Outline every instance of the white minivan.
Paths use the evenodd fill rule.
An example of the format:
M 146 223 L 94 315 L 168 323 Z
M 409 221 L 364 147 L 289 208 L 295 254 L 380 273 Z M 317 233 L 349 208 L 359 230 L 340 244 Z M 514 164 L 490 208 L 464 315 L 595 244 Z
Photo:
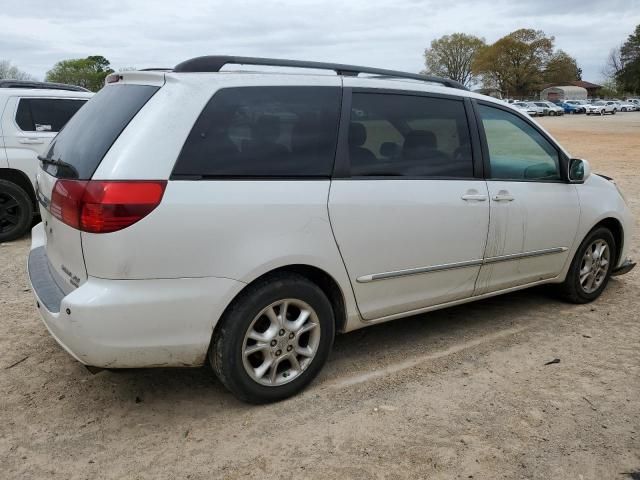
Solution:
M 12 80 L 0 80 L 0 242 L 11 241 L 24 235 L 30 228 L 37 209 L 34 186 L 36 174 L 39 166 L 37 156 L 45 153 L 51 140 L 76 112 L 94 94 L 81 87 L 56 83 Z
M 221 382 L 239 398 L 252 402 L 274 401 L 295 394 L 312 380 L 327 359 L 337 333 L 545 283 L 554 283 L 567 300 L 583 304 L 599 297 L 611 275 L 626 273 L 636 265 L 628 257 L 633 221 L 625 199 L 611 179 L 591 173 L 587 161 L 572 158 L 537 123 L 502 101 L 472 93 L 452 80 L 373 68 L 299 61 L 213 56 L 191 59 L 170 70 L 118 73 L 107 78 L 107 85 L 74 116 L 42 157 L 36 183 L 42 222 L 33 229 L 28 271 L 38 307 L 50 334 L 74 357 L 87 366 L 109 368 L 211 365 Z M 257 65 L 269 71 L 228 70 L 230 64 Z

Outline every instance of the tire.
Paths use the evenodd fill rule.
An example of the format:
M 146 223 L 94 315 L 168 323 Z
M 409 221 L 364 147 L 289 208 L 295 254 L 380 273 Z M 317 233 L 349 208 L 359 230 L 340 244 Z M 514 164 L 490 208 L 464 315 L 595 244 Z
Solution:
M 578 304 L 588 303 L 598 298 L 607 285 L 614 265 L 617 253 L 617 247 L 613 236 L 609 229 L 602 227 L 597 227 L 588 234 L 578 249 L 573 259 L 565 280 L 560 287 L 560 294 L 567 301 Z M 603 274 L 594 276 L 594 282 L 591 287 L 598 287 L 591 290 L 585 287 L 584 282 L 588 285 L 589 277 L 582 283 L 580 280 L 588 266 L 585 257 L 589 249 L 593 252 L 593 246 L 599 242 L 603 242 L 607 245 L 608 253 L 606 269 Z
M 21 237 L 27 232 L 32 222 L 34 209 L 32 201 L 28 193 L 19 186 L 14 183 L 4 180 L 0 180 L 0 242 L 12 241 Z
M 616 110 L 615 109 L 610 113 L 613 115 L 617 114 L 616 113 Z
M 603 116 L 605 115 L 605 111 L 604 109 L 600 111 L 600 115 Z
M 305 277 L 292 273 L 278 273 L 262 279 L 243 290 L 227 309 L 214 333 L 209 352 L 209 362 L 218 379 L 240 400 L 257 404 L 278 401 L 296 394 L 308 385 L 320 371 L 327 359 L 333 344 L 335 332 L 335 321 L 332 305 L 321 289 Z M 290 301 L 285 314 L 287 320 L 283 324 L 280 314 L 284 300 Z M 301 320 L 305 311 L 310 313 L 299 330 L 295 330 L 295 320 Z M 272 366 L 265 367 L 262 377 L 257 374 L 265 364 L 276 362 L 275 373 Z M 262 337 L 264 342 L 249 338 L 249 331 Z M 313 355 L 296 354 L 299 350 L 316 351 Z M 245 355 L 247 349 L 260 346 L 253 354 Z M 289 359 L 294 359 L 299 365 L 298 372 Z M 306 327 L 308 332 L 300 334 Z

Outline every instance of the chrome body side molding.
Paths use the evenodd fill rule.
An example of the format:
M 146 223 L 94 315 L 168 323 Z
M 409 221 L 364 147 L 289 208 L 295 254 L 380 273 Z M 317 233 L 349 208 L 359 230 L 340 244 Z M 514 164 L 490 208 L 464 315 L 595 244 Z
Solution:
M 567 251 L 569 247 L 557 247 L 547 249 L 518 253 L 498 256 L 481 259 L 424 267 L 420 267 L 409 269 L 365 275 L 357 278 L 357 282 L 362 283 L 366 283 L 374 281 L 401 277 L 461 268 L 465 268 L 526 258 L 561 253 Z

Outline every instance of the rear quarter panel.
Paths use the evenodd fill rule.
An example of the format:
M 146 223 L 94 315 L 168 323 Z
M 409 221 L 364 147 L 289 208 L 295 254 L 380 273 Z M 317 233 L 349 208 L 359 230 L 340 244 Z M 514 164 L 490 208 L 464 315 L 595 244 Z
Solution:
M 108 234 L 81 234 L 88 275 L 96 277 L 115 279 L 142 279 L 204 277 L 223 277 L 247 283 L 274 269 L 293 264 L 311 265 L 323 270 L 334 278 L 340 286 L 351 318 L 358 318 L 350 284 L 329 223 L 327 202 L 330 180 L 300 181 L 245 181 L 235 180 L 213 181 L 170 181 L 160 206 L 141 221 L 122 231 Z

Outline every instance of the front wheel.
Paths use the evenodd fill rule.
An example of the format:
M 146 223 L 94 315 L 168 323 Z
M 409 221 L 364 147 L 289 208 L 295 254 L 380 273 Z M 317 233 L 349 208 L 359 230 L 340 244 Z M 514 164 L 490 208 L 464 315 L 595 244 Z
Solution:
M 314 379 L 326 361 L 333 343 L 335 328 L 334 314 L 331 304 L 321 289 L 305 277 L 291 273 L 281 273 L 266 278 L 247 287 L 225 312 L 215 333 L 209 351 L 210 364 L 220 381 L 239 399 L 252 403 L 265 403 L 281 400 L 299 392 Z
M 561 286 L 561 294 L 567 301 L 580 304 L 590 302 L 598 298 L 608 283 L 616 258 L 616 245 L 612 234 L 607 228 L 599 227 L 590 232 L 577 250 L 564 282 Z

